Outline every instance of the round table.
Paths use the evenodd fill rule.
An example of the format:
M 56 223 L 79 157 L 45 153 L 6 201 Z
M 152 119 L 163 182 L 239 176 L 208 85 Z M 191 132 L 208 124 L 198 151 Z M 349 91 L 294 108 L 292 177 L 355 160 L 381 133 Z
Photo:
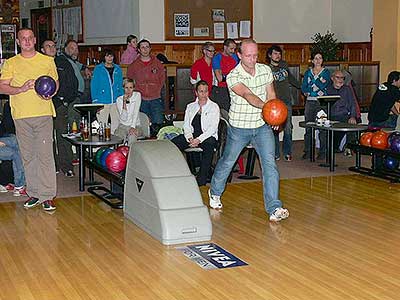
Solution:
M 89 136 L 89 140 L 84 140 L 79 137 L 69 136 L 71 135 L 65 135 L 64 138 L 76 147 L 78 153 L 79 161 L 79 191 L 84 191 L 85 181 L 85 149 L 88 148 L 89 152 L 89 160 L 92 160 L 93 156 L 93 148 L 105 146 L 114 146 L 123 143 L 123 139 L 114 135 L 112 135 L 110 140 L 101 139 L 97 136 Z M 91 186 L 94 181 L 94 172 L 92 167 L 88 166 L 89 172 L 89 183 L 86 184 Z
M 335 167 L 334 139 L 334 132 L 357 132 L 357 138 L 359 141 L 360 133 L 368 129 L 368 125 L 358 124 L 353 124 L 342 122 L 331 121 L 329 126 L 322 125 L 315 122 L 310 122 L 300 121 L 299 126 L 303 128 L 311 128 L 312 130 L 310 155 L 310 161 L 315 162 L 315 130 L 324 130 L 328 131 L 328 140 L 326 162 L 329 167 L 331 172 L 333 172 Z M 361 159 L 360 153 L 356 153 L 356 160 L 358 163 Z

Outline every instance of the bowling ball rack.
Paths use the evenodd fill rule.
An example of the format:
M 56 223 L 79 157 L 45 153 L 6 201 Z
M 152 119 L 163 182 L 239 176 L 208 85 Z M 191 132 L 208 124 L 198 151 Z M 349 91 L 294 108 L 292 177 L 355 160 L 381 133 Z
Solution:
M 109 180 L 110 184 L 110 189 L 103 186 L 92 186 L 88 188 L 88 192 L 99 198 L 106 203 L 111 207 L 115 209 L 122 209 L 123 205 L 125 177 L 125 171 L 118 173 L 111 171 L 99 164 L 94 160 L 87 160 L 87 165 L 94 169 L 100 175 Z
M 400 169 L 394 169 L 396 170 L 389 169 L 384 166 L 384 156 L 390 156 L 400 161 L 400 153 L 389 150 L 384 150 L 353 143 L 350 143 L 345 146 L 359 154 L 359 160 L 357 157 L 355 166 L 350 167 L 349 170 L 358 173 L 383 179 L 388 180 L 393 183 L 400 183 Z M 365 167 L 361 165 L 361 156 L 367 156 L 371 157 L 371 167 Z

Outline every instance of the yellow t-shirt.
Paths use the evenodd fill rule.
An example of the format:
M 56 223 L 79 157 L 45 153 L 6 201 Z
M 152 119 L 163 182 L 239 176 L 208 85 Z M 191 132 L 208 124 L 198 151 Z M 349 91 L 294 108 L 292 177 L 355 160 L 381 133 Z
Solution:
M 36 79 L 41 76 L 46 75 L 51 77 L 55 80 L 58 80 L 57 70 L 53 58 L 36 52 L 36 55 L 30 58 L 24 58 L 19 54 L 9 59 L 7 59 L 2 68 L 1 73 L 1 80 L 6 80 L 11 79 L 10 85 L 14 87 L 21 87 L 27 80 Z M 19 119 L 43 116 L 55 116 L 55 110 L 51 100 L 45 100 L 38 95 L 33 88 L 25 92 L 14 95 L 10 95 L 10 100 L 11 112 L 14 119 Z

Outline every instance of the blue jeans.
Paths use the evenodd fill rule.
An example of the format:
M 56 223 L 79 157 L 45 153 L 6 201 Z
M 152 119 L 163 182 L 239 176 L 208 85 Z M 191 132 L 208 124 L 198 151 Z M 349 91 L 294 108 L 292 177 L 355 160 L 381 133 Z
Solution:
M 15 136 L 11 134 L 8 136 L 0 137 L 0 142 L 5 144 L 5 146 L 0 146 L 0 160 L 11 160 L 12 162 L 14 177 L 14 184 L 17 188 L 25 185 L 25 178 L 24 169 L 21 157 L 17 140 Z
M 293 154 L 292 153 L 292 132 L 293 128 L 292 121 L 292 105 L 285 102 L 286 106 L 287 106 L 288 112 L 287 120 L 283 129 L 283 152 L 284 156 Z M 280 152 L 279 135 L 279 131 L 275 131 L 277 132 L 274 132 L 275 136 L 275 157 L 280 157 Z
M 274 155 L 275 151 L 274 134 L 270 126 L 266 124 L 258 128 L 252 129 L 237 128 L 230 126 L 228 130 L 226 145 L 222 156 L 218 162 L 211 181 L 211 194 L 219 196 L 224 192 L 227 179 L 237 159 L 244 147 L 251 143 L 255 149 L 259 156 L 261 164 L 264 195 L 264 203 L 265 209 L 269 214 L 273 213 L 276 208 L 282 207 L 282 202 L 278 199 L 279 193 L 279 173 L 275 161 Z
M 150 100 L 142 100 L 141 102 L 140 111 L 146 114 L 149 118 L 153 125 L 154 124 L 162 124 L 164 120 L 164 101 L 160 98 L 156 99 Z

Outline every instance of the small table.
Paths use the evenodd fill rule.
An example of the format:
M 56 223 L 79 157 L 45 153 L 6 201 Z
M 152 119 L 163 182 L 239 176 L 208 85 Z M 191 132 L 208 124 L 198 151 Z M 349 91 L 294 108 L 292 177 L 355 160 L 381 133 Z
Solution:
M 342 122 L 332 122 L 329 126 L 325 126 L 319 125 L 314 122 L 310 122 L 300 121 L 299 126 L 303 128 L 311 128 L 311 144 L 310 155 L 311 153 L 310 161 L 315 162 L 315 129 L 322 130 L 326 130 L 329 134 L 327 149 L 328 150 L 326 159 L 329 166 L 331 172 L 333 172 L 335 167 L 334 139 L 334 132 L 357 132 L 357 138 L 359 141 L 360 133 L 368 129 L 368 125 L 357 124 L 353 124 Z M 361 158 L 359 153 L 356 153 L 356 161 L 359 162 Z
M 74 105 L 74 109 L 78 110 L 81 114 L 87 113 L 88 122 L 89 130 L 89 136 L 93 135 L 92 134 L 92 115 L 95 115 L 98 110 L 103 108 L 104 106 L 104 104 L 91 103 L 89 104 L 76 104 Z
M 89 139 L 85 141 L 79 137 L 65 136 L 64 138 L 76 147 L 78 153 L 79 161 L 79 191 L 84 191 L 85 181 L 85 151 L 87 147 L 89 151 L 89 160 L 93 160 L 93 148 L 104 146 L 114 146 L 123 143 L 123 139 L 119 137 L 112 135 L 110 140 L 101 139 L 101 141 L 98 136 L 89 136 Z M 94 173 L 93 169 L 89 164 L 89 184 L 94 181 Z
M 322 106 L 326 104 L 327 106 L 327 119 L 330 120 L 331 114 L 331 105 L 335 104 L 336 102 L 337 101 L 341 99 L 342 98 L 338 95 L 324 95 L 326 96 L 321 96 L 317 97 L 317 98 L 321 105 Z

